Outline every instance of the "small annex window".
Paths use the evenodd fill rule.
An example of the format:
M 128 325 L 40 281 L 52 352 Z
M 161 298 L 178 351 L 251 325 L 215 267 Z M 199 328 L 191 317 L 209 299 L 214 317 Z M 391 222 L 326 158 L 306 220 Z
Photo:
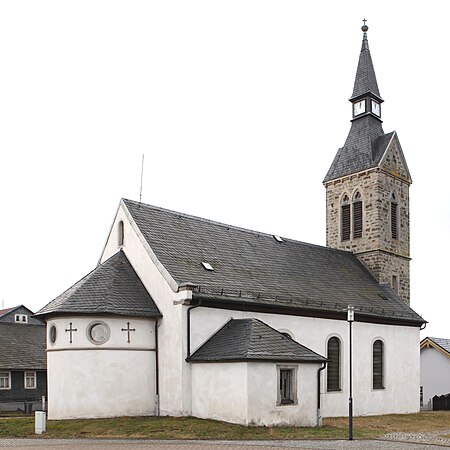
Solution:
M 36 389 L 37 387 L 37 385 L 36 372 L 24 372 L 24 385 L 25 389 Z
M 384 389 L 384 369 L 383 365 L 384 351 L 384 345 L 382 341 L 378 339 L 373 344 L 373 389 Z
M 337 391 L 341 391 L 340 384 L 340 347 L 341 347 L 339 338 L 333 337 L 328 340 L 327 349 L 327 357 L 329 361 L 327 365 L 327 392 Z
M 344 195 L 341 205 L 341 240 L 344 241 L 350 240 L 350 206 L 349 197 L 346 195 Z
M 0 372 L 0 390 L 4 390 L 11 389 L 11 372 Z
M 117 235 L 118 241 L 118 247 L 123 247 L 124 245 L 124 224 L 122 220 L 118 223 Z
M 277 405 L 291 405 L 297 403 L 297 383 L 296 379 L 297 375 L 296 367 L 281 366 L 277 366 L 278 380 L 278 386 Z
M 398 239 L 399 237 L 399 222 L 398 218 L 399 214 L 399 207 L 396 194 L 392 192 L 390 202 L 390 221 L 391 235 L 393 239 Z
M 15 317 L 15 322 L 20 323 L 28 323 L 28 316 L 25 314 L 16 314 Z
M 352 205 L 353 211 L 353 238 L 358 238 L 362 237 L 363 223 L 363 217 L 362 198 L 361 194 L 358 190 L 354 196 Z

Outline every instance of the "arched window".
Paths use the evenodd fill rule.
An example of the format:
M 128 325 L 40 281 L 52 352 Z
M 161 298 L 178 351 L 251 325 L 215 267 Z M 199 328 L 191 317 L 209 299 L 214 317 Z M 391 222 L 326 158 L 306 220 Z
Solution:
M 290 339 L 293 339 L 290 333 L 286 332 L 281 332 L 282 335 Z
M 120 221 L 118 224 L 118 246 L 121 247 L 124 245 L 124 225 L 123 221 Z
M 384 389 L 384 384 L 383 363 L 384 345 L 381 340 L 376 340 L 373 345 L 373 389 Z
M 340 391 L 340 341 L 337 337 L 333 337 L 328 340 L 327 349 L 327 357 L 329 361 L 327 365 L 327 391 Z
M 343 197 L 341 205 L 341 240 L 344 241 L 350 240 L 350 204 L 349 197 L 345 194 Z
M 358 190 L 353 197 L 353 234 L 353 238 L 358 238 L 362 237 L 363 224 L 362 209 L 362 198 L 361 194 Z
M 396 194 L 392 192 L 390 200 L 390 217 L 391 235 L 393 239 L 398 239 L 399 231 L 399 224 L 398 215 L 399 207 Z

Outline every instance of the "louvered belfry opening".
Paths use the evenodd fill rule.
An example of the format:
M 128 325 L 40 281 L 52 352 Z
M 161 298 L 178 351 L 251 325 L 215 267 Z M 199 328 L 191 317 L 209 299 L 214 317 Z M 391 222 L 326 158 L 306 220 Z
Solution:
M 353 236 L 354 238 L 358 238 L 362 237 L 363 222 L 362 219 L 362 201 L 357 201 L 353 203 Z
M 329 339 L 327 347 L 327 357 L 329 361 L 327 365 L 327 391 L 340 391 L 340 342 L 337 337 L 333 337 Z
M 350 240 L 350 204 L 343 204 L 341 207 L 341 233 L 342 241 L 345 241 Z
M 373 345 L 373 389 L 384 389 L 383 370 L 383 342 L 380 340 L 376 340 Z
M 394 202 L 391 202 L 391 230 L 392 238 L 394 239 L 398 239 L 398 204 Z

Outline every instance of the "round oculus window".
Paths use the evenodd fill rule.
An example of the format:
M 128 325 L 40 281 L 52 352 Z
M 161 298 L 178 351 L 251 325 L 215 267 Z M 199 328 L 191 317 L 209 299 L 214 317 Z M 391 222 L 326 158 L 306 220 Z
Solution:
M 108 341 L 110 336 L 110 329 L 108 325 L 104 322 L 100 321 L 92 322 L 88 327 L 87 332 L 87 336 L 90 341 L 95 344 L 99 345 L 104 343 Z
M 49 340 L 51 344 L 55 344 L 57 335 L 57 330 L 55 325 L 52 325 L 49 330 Z

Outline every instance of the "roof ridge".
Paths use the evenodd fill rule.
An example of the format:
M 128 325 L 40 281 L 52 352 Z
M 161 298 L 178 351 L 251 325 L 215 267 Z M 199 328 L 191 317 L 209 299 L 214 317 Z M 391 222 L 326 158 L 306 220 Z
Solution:
M 246 233 L 248 233 L 259 236 L 263 236 L 272 238 L 275 236 L 280 236 L 284 241 L 288 241 L 310 247 L 314 247 L 349 254 L 353 254 L 347 251 L 333 248 L 318 244 L 309 243 L 273 233 L 270 233 L 253 230 L 246 228 L 224 223 L 224 222 L 217 221 L 198 216 L 185 213 L 173 210 L 128 199 L 122 198 L 123 202 L 130 202 L 134 204 L 138 204 L 155 210 L 176 215 L 190 219 L 198 220 L 203 222 Z

